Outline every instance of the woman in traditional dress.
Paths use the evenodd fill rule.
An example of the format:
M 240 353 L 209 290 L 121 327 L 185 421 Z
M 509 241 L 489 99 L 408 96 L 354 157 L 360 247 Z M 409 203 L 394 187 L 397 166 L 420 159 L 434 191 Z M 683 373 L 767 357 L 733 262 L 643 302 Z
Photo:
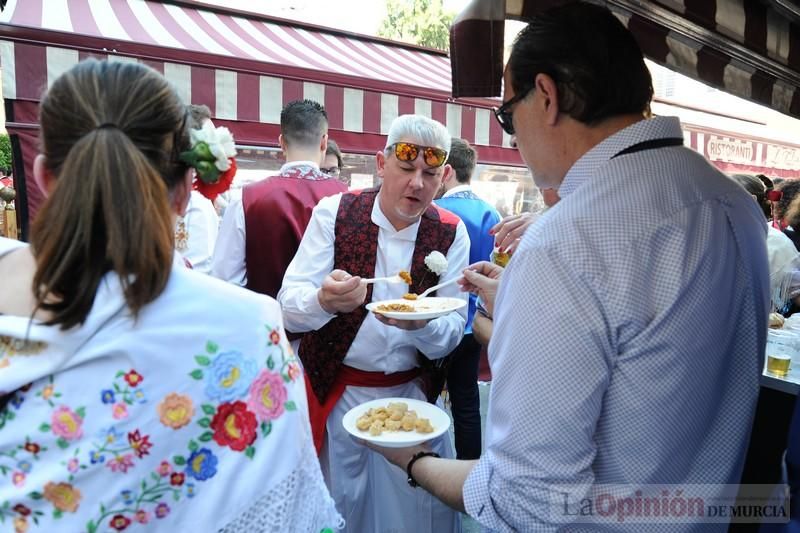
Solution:
M 0 397 L 5 405 L 0 412 L 0 528 L 21 531 L 317 531 L 342 525 L 325 488 L 311 442 L 302 374 L 285 338 L 279 306 L 273 300 L 185 269 L 173 252 L 174 218 L 184 211 L 191 188 L 191 172 L 184 160 L 192 160 L 186 108 L 168 83 L 156 72 L 136 64 L 91 61 L 78 64 L 55 81 L 41 104 L 42 153 L 35 161 L 34 174 L 49 197 L 34 222 L 31 245 L 0 239 L 0 274 L 4 291 L 0 303 Z

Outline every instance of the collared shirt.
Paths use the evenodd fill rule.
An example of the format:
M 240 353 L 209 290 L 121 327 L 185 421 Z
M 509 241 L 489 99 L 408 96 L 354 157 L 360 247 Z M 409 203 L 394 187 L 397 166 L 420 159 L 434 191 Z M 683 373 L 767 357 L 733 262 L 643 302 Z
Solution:
M 494 237 L 489 234 L 489 230 L 500 221 L 500 216 L 495 208 L 477 196 L 468 184 L 456 186 L 445 192 L 441 198 L 435 201 L 437 205 L 454 213 L 464 222 L 470 239 L 469 264 L 484 260 L 490 260 L 492 251 L 494 247 Z M 472 333 L 472 322 L 476 309 L 477 296 L 470 293 L 467 322 L 465 330 L 466 335 Z
M 176 240 L 176 246 L 178 250 L 189 262 L 194 270 L 207 274 L 211 272 L 211 266 L 214 249 L 218 234 L 220 221 L 213 204 L 210 200 L 197 191 L 192 191 L 185 215 L 177 219 Z M 180 244 L 185 244 L 185 248 L 181 249 Z
M 247 285 L 247 277 L 245 257 L 245 247 L 246 239 L 245 218 L 242 198 L 240 197 L 226 207 L 220 227 L 211 267 L 211 274 L 220 279 L 242 286 Z M 319 170 L 319 164 L 311 161 L 295 161 L 285 163 L 278 172 L 279 175 L 294 167 L 305 166 Z
M 297 253 L 287 269 L 278 298 L 283 310 L 286 328 L 293 332 L 305 332 L 319 329 L 335 316 L 326 312 L 320 305 L 317 294 L 323 280 L 333 269 L 335 222 L 341 194 L 322 199 L 315 209 Z M 466 319 L 466 307 L 431 321 L 423 328 L 413 331 L 406 331 L 382 324 L 369 312 L 344 359 L 345 364 L 362 370 L 392 373 L 415 368 L 417 348 L 430 359 L 445 357 L 460 342 Z M 381 210 L 377 196 L 370 219 L 379 227 L 375 278 L 395 275 L 401 270 L 410 270 L 419 222 L 397 231 Z M 469 248 L 469 240 L 463 223 L 459 221 L 454 241 L 445 253 L 448 263 L 447 271 L 440 277 L 442 283 L 460 276 L 467 263 Z M 407 290 L 407 285 L 378 282 L 373 285 L 372 301 L 401 298 Z M 438 296 L 466 299 L 466 294 L 459 291 L 457 284 L 437 290 Z
M 493 377 L 484 453 L 466 481 L 463 492 L 467 512 L 490 531 L 550 531 L 577 520 L 563 511 L 564 497 L 576 502 L 604 484 L 621 484 L 630 493 L 649 484 L 704 484 L 715 496 L 723 484 L 738 484 L 748 442 L 766 340 L 769 284 L 763 215 L 750 196 L 696 153 L 680 145 L 613 156 L 645 140 L 683 137 L 678 119 L 665 117 L 641 121 L 605 139 L 580 158 L 568 172 L 559 191 L 561 201 L 529 228 L 501 280 L 489 353 Z M 698 526 L 672 522 L 623 524 L 595 515 L 588 530 L 681 531 Z M 705 524 L 703 531 L 727 528 L 725 524 Z

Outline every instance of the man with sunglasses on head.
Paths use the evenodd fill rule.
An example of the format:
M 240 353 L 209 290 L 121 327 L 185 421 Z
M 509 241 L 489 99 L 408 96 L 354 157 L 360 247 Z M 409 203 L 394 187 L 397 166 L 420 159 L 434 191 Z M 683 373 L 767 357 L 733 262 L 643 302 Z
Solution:
M 320 171 L 320 164 L 326 153 L 328 137 L 328 122 L 326 110 L 317 102 L 308 99 L 289 102 L 281 111 L 281 131 L 278 140 L 286 160 L 277 174 L 243 187 L 241 200 L 229 205 L 221 223 L 212 265 L 212 275 L 219 278 L 271 297 L 276 298 L 286 268 L 296 251 L 314 207 L 321 198 L 346 191 L 348 187 L 334 177 Z
M 432 496 L 414 490 L 405 483 L 405 475 L 376 454 L 352 439 L 341 424 L 346 411 L 370 400 L 393 397 L 434 399 L 441 389 L 433 364 L 451 352 L 463 337 L 467 307 L 432 320 L 393 321 L 365 310 L 365 303 L 401 298 L 405 292 L 420 293 L 436 284 L 458 278 L 468 263 L 469 239 L 464 225 L 455 215 L 432 204 L 435 195 L 452 170 L 446 162 L 451 140 L 445 126 L 420 115 L 403 115 L 392 121 L 385 148 L 376 154 L 377 173 L 382 179 L 382 187 L 325 198 L 317 205 L 297 253 L 288 268 L 278 298 L 282 306 L 287 330 L 304 333 L 298 352 L 306 371 L 312 428 L 329 489 L 346 522 L 347 532 L 406 531 L 417 533 L 458 531 L 459 515 Z M 413 284 L 363 283 L 361 279 L 397 275 L 401 270 L 410 272 Z M 440 275 L 426 267 L 426 257 L 436 250 L 447 257 L 447 270 Z M 453 457 L 448 433 L 431 441 L 431 447 L 440 456 Z M 467 299 L 454 284 L 433 295 Z
M 647 117 L 653 92 L 651 78 L 634 37 L 607 8 L 587 3 L 571 3 L 538 13 L 516 39 L 504 75 L 504 103 L 496 114 L 541 188 L 556 188 L 561 200 L 528 229 L 501 278 L 494 306 L 494 330 L 488 352 L 493 374 L 483 456 L 476 462 L 428 457 L 428 447 L 381 450 L 410 480 L 494 531 L 727 531 L 725 520 L 706 519 L 674 504 L 688 501 L 730 501 L 740 480 L 759 388 L 767 330 L 769 283 L 763 214 L 749 195 L 695 152 L 683 146 L 683 134 L 677 117 Z M 653 516 L 652 505 L 664 490 L 671 508 Z M 477 290 L 492 281 L 466 273 L 468 290 Z M 486 273 L 486 262 L 473 268 Z

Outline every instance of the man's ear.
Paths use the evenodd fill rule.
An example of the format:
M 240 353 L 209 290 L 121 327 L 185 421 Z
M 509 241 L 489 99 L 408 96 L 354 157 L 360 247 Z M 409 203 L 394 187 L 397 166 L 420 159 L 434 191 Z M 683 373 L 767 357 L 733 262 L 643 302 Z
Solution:
M 543 73 L 538 73 L 535 79 L 535 86 L 534 97 L 542 107 L 547 125 L 555 125 L 558 119 L 559 113 L 559 106 L 558 102 L 559 95 L 556 83 L 552 77 Z
M 322 138 L 320 144 L 320 150 L 323 154 L 323 158 L 324 160 L 324 155 L 327 150 L 329 134 L 327 133 L 322 136 Z
M 451 185 L 450 181 L 455 180 L 456 174 L 452 167 L 448 164 L 446 164 L 443 171 L 441 185 L 445 185 L 447 186 Z
M 287 150 L 288 146 L 284 137 L 282 134 L 279 134 L 278 140 L 280 148 L 284 153 L 285 154 Z
M 176 184 L 171 192 L 170 199 L 172 209 L 177 215 L 182 217 L 186 215 L 192 189 L 192 183 L 195 169 L 189 168 L 186 172 L 183 180 Z
M 39 154 L 34 158 L 33 167 L 34 180 L 39 188 L 45 196 L 49 195 L 56 182 L 55 177 L 46 165 L 46 159 L 43 154 Z
M 384 173 L 386 162 L 386 157 L 383 151 L 376 152 L 376 165 L 377 173 L 380 178 L 384 178 Z

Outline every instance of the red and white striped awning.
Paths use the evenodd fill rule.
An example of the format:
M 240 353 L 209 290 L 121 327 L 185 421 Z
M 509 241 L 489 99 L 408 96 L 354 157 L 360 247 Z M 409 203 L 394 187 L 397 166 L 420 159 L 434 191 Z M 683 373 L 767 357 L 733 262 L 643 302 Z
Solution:
M 770 107 L 783 113 L 800 117 L 800 9 L 795 0 L 602 0 L 595 0 L 607 5 L 629 29 L 637 40 L 645 56 L 680 73 L 735 95 Z M 502 39 L 498 40 L 497 35 L 502 33 L 504 19 L 530 20 L 540 10 L 569 0 L 474 0 L 456 19 L 451 29 L 451 55 L 453 70 L 453 96 L 499 96 L 502 73 Z

